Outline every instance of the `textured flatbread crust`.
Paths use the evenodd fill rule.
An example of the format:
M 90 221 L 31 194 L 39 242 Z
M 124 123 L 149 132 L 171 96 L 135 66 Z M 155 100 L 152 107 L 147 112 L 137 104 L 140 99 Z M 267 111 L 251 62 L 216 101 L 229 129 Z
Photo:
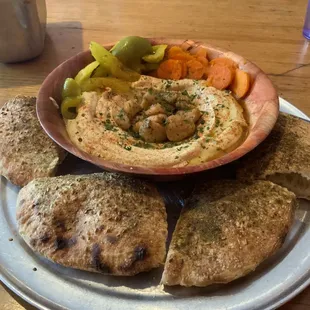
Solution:
M 46 135 L 41 127 L 36 115 L 36 97 L 18 96 L 7 102 L 4 106 L 0 108 L 0 175 L 2 175 L 15 185 L 23 186 L 35 178 L 51 176 L 55 174 L 57 166 L 61 163 L 65 156 L 66 152 L 56 144 Z
M 17 206 L 17 217 L 20 234 L 32 249 L 52 261 L 65 266 L 85 270 L 114 275 L 133 275 L 159 266 L 164 263 L 166 248 L 167 227 L 165 206 L 161 197 L 154 186 L 143 181 L 109 173 L 101 173 L 91 175 L 75 176 L 71 175 L 51 178 L 43 178 L 32 181 L 19 192 Z
M 280 113 L 278 120 L 273 130 L 264 142 L 240 160 L 239 167 L 237 173 L 237 178 L 243 180 L 266 179 L 285 187 L 294 192 L 298 198 L 304 198 L 310 200 L 310 123 L 288 114 Z
M 197 187 L 182 211 L 172 238 L 165 265 L 162 281 L 164 285 L 205 286 L 215 283 L 227 283 L 245 275 L 252 271 L 264 260 L 273 254 L 283 243 L 292 223 L 297 202 L 294 194 L 283 188 L 268 181 L 257 181 L 251 185 L 233 180 L 220 180 L 206 183 Z

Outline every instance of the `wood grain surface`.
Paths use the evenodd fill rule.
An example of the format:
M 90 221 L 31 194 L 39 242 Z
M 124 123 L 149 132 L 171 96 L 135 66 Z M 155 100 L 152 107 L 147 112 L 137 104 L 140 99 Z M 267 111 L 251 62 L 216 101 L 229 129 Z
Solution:
M 187 38 L 203 41 L 219 47 L 229 49 L 243 56 L 256 64 L 267 73 L 277 88 L 279 95 L 292 103 L 310 116 L 310 55 L 309 42 L 302 37 L 302 28 L 307 4 L 307 0 L 264 0 L 260 1 L 252 0 L 227 1 L 195 0 L 190 1 L 172 0 L 168 1 L 154 0 L 145 1 L 133 0 L 66 0 L 47 0 L 47 33 L 44 51 L 42 55 L 33 60 L 17 64 L 0 64 L 0 106 L 10 98 L 17 94 L 30 95 L 36 95 L 41 83 L 49 72 L 64 60 L 88 48 L 88 44 L 92 40 L 102 43 L 115 41 L 124 36 L 133 34 L 149 37 Z M 0 309 L 34 309 L 12 293 L 8 294 L 7 290 L 0 287 Z M 298 296 L 279 309 L 283 310 L 303 310 L 310 309 L 310 287 Z

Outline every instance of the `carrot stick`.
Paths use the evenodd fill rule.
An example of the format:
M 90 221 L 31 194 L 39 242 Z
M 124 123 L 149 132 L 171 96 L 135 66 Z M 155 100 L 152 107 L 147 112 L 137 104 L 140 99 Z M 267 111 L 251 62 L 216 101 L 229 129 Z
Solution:
M 248 91 L 250 87 L 250 75 L 246 72 L 239 69 L 236 69 L 234 80 L 230 86 L 230 88 L 235 95 L 239 98 L 241 98 L 245 96 Z
M 230 85 L 233 80 L 234 76 L 234 71 L 231 67 L 219 64 L 213 64 L 215 65 L 209 67 L 208 74 L 207 84 L 216 88 L 220 90 L 222 90 L 226 88 Z

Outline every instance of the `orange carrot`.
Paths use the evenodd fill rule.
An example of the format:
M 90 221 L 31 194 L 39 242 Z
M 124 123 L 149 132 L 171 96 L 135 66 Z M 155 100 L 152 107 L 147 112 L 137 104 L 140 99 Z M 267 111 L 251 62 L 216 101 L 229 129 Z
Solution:
M 188 72 L 188 78 L 193 79 L 197 79 L 195 80 L 201 79 L 205 71 L 205 69 L 203 65 L 197 60 L 191 60 L 187 62 Z
M 208 58 L 206 58 L 202 56 L 198 56 L 197 58 L 196 56 L 197 61 L 199 61 L 202 65 L 206 67 L 207 65 L 208 67 L 208 63 L 209 63 L 207 59 Z
M 186 62 L 182 62 L 182 74 L 181 78 L 186 78 L 186 77 L 188 73 L 188 67 Z
M 241 98 L 245 96 L 248 91 L 250 87 L 250 75 L 246 72 L 239 69 L 236 69 L 234 80 L 230 86 L 230 88 L 235 95 L 239 98 Z
M 167 56 L 168 58 L 172 58 L 176 55 L 181 54 L 179 53 L 184 53 L 184 51 L 181 47 L 177 46 L 172 46 L 172 47 L 168 49 Z
M 181 78 L 182 74 L 182 62 L 178 60 L 173 59 L 169 59 L 162 62 L 157 70 L 157 76 L 160 78 L 165 79 L 169 79 L 178 80 Z
M 212 66 L 216 64 L 218 64 L 230 67 L 234 69 L 235 69 L 237 68 L 237 64 L 232 60 L 228 58 L 220 57 L 219 58 L 215 58 L 210 61 L 210 65 Z
M 208 74 L 209 65 L 208 65 L 209 63 L 207 59 L 207 58 L 199 56 L 200 57 L 196 57 L 197 61 L 199 61 L 204 67 L 204 71 L 203 78 L 207 78 Z
M 173 46 L 168 50 L 168 54 L 167 55 L 168 59 L 173 59 L 177 60 L 186 61 L 193 59 L 193 56 L 190 54 L 181 49 L 179 46 Z
M 207 59 L 207 50 L 205 48 L 201 47 L 198 47 L 193 49 L 189 52 L 197 57 L 202 57 L 206 59 Z
M 207 84 L 216 88 L 220 90 L 222 90 L 226 88 L 230 85 L 233 80 L 234 76 L 234 71 L 231 67 L 219 64 L 215 64 L 209 67 L 208 74 Z

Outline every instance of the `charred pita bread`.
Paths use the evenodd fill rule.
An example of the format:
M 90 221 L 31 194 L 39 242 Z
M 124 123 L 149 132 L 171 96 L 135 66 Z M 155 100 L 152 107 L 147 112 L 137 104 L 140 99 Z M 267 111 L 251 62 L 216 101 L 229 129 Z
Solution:
M 57 167 L 65 157 L 65 151 L 56 144 L 46 135 L 41 127 L 36 115 L 36 97 L 18 96 L 7 102 L 4 106 L 0 108 L 0 175 L 2 175 L 15 185 L 23 186 L 35 178 L 51 176 L 55 174 Z
M 108 274 L 129 276 L 158 267 L 164 263 L 166 250 L 167 227 L 165 206 L 161 197 L 154 186 L 143 181 L 109 173 L 78 176 L 71 175 L 58 177 L 36 179 L 20 190 L 17 205 L 17 218 L 19 226 L 19 232 L 29 246 L 36 252 L 57 263 L 68 267 Z
M 254 270 L 261 262 L 273 254 L 282 244 L 292 224 L 296 202 L 295 195 L 286 189 L 268 181 L 257 181 L 251 185 L 233 180 L 219 180 L 200 185 L 194 191 L 181 214 L 176 226 L 168 252 L 162 279 L 162 283 L 166 285 L 201 286 L 205 286 L 215 283 L 227 283 L 243 276 Z
M 239 167 L 237 171 L 237 178 L 243 180 L 266 179 L 285 187 L 296 194 L 297 198 L 304 198 L 310 200 L 310 123 L 294 116 L 284 113 L 280 113 L 277 123 L 271 133 L 264 142 L 260 144 L 257 148 L 248 154 L 240 160 Z

